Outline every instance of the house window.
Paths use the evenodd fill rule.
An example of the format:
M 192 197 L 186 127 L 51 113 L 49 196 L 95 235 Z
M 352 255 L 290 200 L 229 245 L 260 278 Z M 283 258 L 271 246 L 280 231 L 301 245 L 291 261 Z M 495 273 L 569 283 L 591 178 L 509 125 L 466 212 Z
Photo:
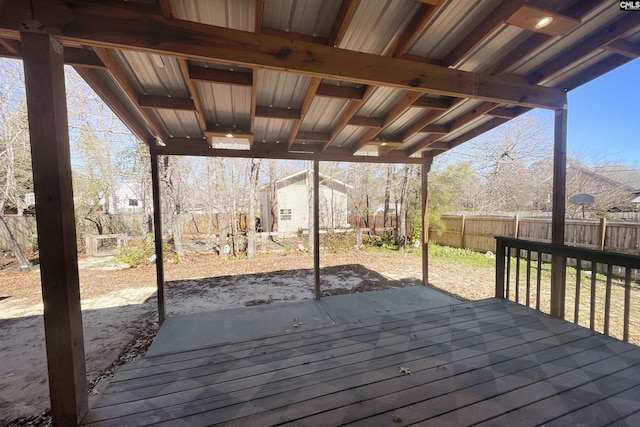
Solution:
M 291 220 L 291 209 L 280 209 L 280 220 L 285 221 L 287 220 Z
M 136 199 L 128 199 L 128 205 L 130 206 L 134 206 L 132 207 L 138 206 L 138 200 Z

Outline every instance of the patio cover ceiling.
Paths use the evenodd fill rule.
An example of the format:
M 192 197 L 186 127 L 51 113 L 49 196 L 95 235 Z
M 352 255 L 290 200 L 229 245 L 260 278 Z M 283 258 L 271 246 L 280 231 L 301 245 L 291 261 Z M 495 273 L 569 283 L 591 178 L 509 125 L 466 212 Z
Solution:
M 448 150 L 534 108 L 562 109 L 566 92 L 640 56 L 640 13 L 621 11 L 617 1 L 587 0 L 422 0 L 315 0 L 297 1 L 267 0 L 149 0 L 140 2 L 35 0 L 3 3 L 0 7 L 0 56 L 21 57 L 20 28 L 34 19 L 65 46 L 65 58 L 111 107 L 137 136 L 155 146 L 157 154 L 419 163 L 421 151 L 430 157 Z M 547 26 L 535 28 L 543 17 L 553 18 Z

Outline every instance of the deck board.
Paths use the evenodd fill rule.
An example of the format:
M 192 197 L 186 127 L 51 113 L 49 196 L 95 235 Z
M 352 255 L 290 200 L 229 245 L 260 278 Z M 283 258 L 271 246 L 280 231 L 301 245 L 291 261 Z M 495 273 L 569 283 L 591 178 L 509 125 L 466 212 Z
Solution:
M 271 425 L 285 423 L 300 425 L 336 425 L 347 423 L 366 425 L 465 425 L 483 422 L 488 425 L 578 424 L 584 420 L 623 425 L 636 419 L 640 410 L 640 348 L 627 344 L 507 301 L 491 299 L 382 317 L 366 322 L 321 328 L 145 358 L 121 369 L 103 392 L 84 421 L 84 425 L 187 425 L 202 426 L 223 423 L 230 425 Z M 400 366 L 410 369 L 412 375 L 401 375 Z

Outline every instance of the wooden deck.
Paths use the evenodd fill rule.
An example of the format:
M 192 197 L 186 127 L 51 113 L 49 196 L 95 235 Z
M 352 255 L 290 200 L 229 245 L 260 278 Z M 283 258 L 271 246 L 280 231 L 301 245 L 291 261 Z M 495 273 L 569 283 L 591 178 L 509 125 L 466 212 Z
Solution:
M 490 299 L 417 312 L 383 317 L 365 323 L 327 327 L 142 359 L 122 367 L 100 396 L 84 421 L 85 425 L 131 425 L 202 426 L 222 423 L 241 426 L 262 426 L 286 423 L 309 426 L 328 426 L 352 423 L 365 426 L 386 425 L 530 425 L 563 426 L 580 424 L 593 425 L 640 425 L 640 348 L 624 343 L 504 300 Z M 401 367 L 410 371 L 410 375 L 401 373 Z

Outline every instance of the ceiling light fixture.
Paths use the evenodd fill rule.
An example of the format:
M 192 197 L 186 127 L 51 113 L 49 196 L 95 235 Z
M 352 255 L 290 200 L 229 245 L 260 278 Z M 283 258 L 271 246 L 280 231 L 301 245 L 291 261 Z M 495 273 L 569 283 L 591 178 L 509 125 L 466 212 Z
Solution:
M 553 17 L 549 16 L 544 16 L 546 17 L 542 17 L 535 25 L 536 30 L 537 29 L 541 29 L 547 26 L 553 21 Z
M 230 131 L 226 133 L 225 132 L 225 137 L 228 138 L 234 138 L 234 136 L 232 132 Z

